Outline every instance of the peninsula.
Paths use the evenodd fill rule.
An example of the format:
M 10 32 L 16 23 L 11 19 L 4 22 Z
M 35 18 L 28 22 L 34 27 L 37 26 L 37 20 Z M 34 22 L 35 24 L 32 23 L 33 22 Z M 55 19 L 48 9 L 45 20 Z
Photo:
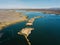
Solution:
M 26 26 L 28 26 L 28 27 L 23 28 L 21 31 L 18 32 L 19 35 L 23 35 L 27 41 L 28 45 L 31 45 L 31 44 L 28 38 L 27 38 L 31 33 L 32 30 L 34 30 L 34 28 L 29 27 L 29 26 L 32 26 L 34 21 L 35 21 L 36 18 L 41 18 L 41 16 L 37 16 L 32 18 L 27 21 Z M 30 25 L 28 26 L 28 25 Z M 29 28 L 28 27 L 29 27 Z
M 27 16 L 22 15 L 22 13 L 14 11 L 15 10 L 0 10 L 0 30 L 9 25 L 14 24 L 18 22 L 26 21 L 27 20 Z

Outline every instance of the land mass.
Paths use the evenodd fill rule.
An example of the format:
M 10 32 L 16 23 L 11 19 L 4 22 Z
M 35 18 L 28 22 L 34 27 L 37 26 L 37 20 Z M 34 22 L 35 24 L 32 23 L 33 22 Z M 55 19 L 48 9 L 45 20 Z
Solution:
M 25 16 L 21 13 L 23 12 L 16 12 L 16 10 L 21 10 L 29 12 L 41 12 L 45 14 L 51 14 L 60 15 L 60 10 L 48 9 L 0 9 L 0 30 L 7 26 L 7 25 L 14 24 L 14 23 L 23 21 L 27 20 L 27 16 Z M 32 23 L 27 23 L 28 26 L 28 24 L 32 25 Z
M 35 19 L 43 17 L 41 16 L 37 16 L 35 17 L 34 17 L 28 20 L 26 24 L 28 26 L 32 26 L 34 21 L 35 21 Z
M 29 36 L 29 34 L 31 34 L 31 31 L 34 30 L 34 28 L 31 28 L 29 26 L 32 26 L 33 25 L 33 23 L 35 21 L 36 18 L 42 18 L 40 16 L 37 16 L 30 19 L 27 21 L 26 26 L 28 26 L 29 28 L 26 27 L 22 29 L 21 31 L 18 32 L 19 35 L 23 35 L 27 41 L 28 45 L 31 45 L 31 43 L 29 42 L 29 39 L 27 38 Z M 30 25 L 28 26 L 28 25 Z
M 0 10 L 0 30 L 9 25 L 19 22 L 26 21 L 27 20 L 27 16 L 22 15 L 22 13 L 19 13 L 13 10 Z
M 8 10 L 12 11 L 13 10 L 13 11 L 20 10 L 26 11 L 29 12 L 27 11 L 34 12 L 38 12 L 36 11 L 40 12 L 50 14 L 54 14 L 59 15 L 60 13 L 60 8 L 48 8 L 50 9 L 0 9 L 0 11 L 7 11 L 5 10 L 9 11 Z

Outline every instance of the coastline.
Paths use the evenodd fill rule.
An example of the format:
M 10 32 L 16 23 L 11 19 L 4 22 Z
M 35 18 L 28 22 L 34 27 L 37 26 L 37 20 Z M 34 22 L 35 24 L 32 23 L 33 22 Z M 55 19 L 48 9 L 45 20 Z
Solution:
M 20 22 L 27 21 L 27 16 L 23 15 L 21 14 L 23 13 L 19 13 L 14 11 L 0 11 L 0 15 L 1 14 L 0 17 L 0 30 L 1 30 L 7 26 Z M 2 12 L 3 13 L 1 13 L 1 12 Z

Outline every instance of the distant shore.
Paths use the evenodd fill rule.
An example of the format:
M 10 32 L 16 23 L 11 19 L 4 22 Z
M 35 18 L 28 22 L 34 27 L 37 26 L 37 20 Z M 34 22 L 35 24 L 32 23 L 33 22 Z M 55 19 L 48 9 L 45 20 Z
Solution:
M 26 10 L 26 11 L 36 11 L 36 12 L 41 12 L 46 14 L 56 14 L 56 15 L 60 14 L 60 10 L 50 10 L 50 9 L 23 9 L 23 10 Z M 22 9 L 21 9 L 22 10 Z

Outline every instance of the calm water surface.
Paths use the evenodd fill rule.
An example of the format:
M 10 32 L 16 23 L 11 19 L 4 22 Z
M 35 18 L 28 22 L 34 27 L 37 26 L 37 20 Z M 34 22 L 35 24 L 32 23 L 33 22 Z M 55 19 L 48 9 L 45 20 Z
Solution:
M 33 26 L 30 26 L 35 28 L 33 32 L 32 30 L 32 33 L 28 36 L 30 37 L 28 37 L 30 41 L 32 44 L 33 45 L 60 45 L 60 16 L 59 15 L 51 14 L 45 14 L 37 12 L 24 12 L 25 15 L 29 16 L 29 18 L 31 18 L 37 16 L 43 16 L 43 18 L 36 19 L 33 24 Z M 26 24 L 26 22 L 22 22 L 20 23 L 19 21 L 19 23 L 12 25 L 9 26 L 4 29 L 2 30 L 4 31 L 0 31 L 5 34 L 0 38 L 1 41 L 0 42 L 1 45 L 12 45 L 13 42 L 13 45 L 27 45 L 27 43 L 25 39 L 26 38 L 22 38 L 24 37 L 17 34 L 17 32 L 21 30 L 23 28 L 28 27 L 24 24 Z

